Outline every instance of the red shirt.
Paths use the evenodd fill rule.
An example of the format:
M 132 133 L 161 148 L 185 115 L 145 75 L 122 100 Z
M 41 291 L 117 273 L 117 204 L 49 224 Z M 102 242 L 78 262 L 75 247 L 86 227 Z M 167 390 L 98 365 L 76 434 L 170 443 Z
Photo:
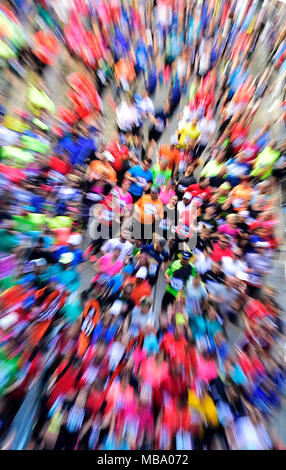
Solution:
M 242 354 L 239 361 L 239 364 L 246 375 L 251 377 L 251 379 L 254 379 L 256 375 L 260 374 L 264 375 L 265 373 L 265 369 L 261 361 L 257 358 L 256 357 L 252 358 L 248 357 L 244 354 Z
M 65 175 L 69 173 L 72 167 L 72 166 L 70 163 L 63 160 L 58 157 L 54 156 L 53 155 L 50 159 L 49 164 L 51 169 L 60 173 L 63 175 Z
M 114 169 L 117 172 L 121 171 L 125 160 L 129 153 L 128 149 L 124 144 L 123 146 L 117 143 L 116 141 L 113 141 L 108 145 L 107 149 L 112 155 L 114 158 L 114 162 L 111 163 L 111 165 Z
M 232 250 L 229 248 L 221 248 L 221 247 L 218 241 L 217 243 L 214 244 L 212 253 L 211 258 L 214 262 L 217 262 L 221 261 L 222 257 L 231 257 L 232 259 L 233 255 Z
M 198 182 L 197 184 L 193 184 L 188 187 L 185 191 L 186 192 L 188 192 L 192 194 L 193 198 L 197 198 L 201 199 L 205 201 L 210 199 L 212 195 L 212 192 L 209 187 L 205 188 L 201 188 Z
M 252 319 L 256 318 L 257 319 L 261 319 L 268 315 L 268 310 L 264 305 L 263 303 L 258 300 L 254 299 L 249 301 L 248 301 L 244 308 L 244 311 L 248 318 L 252 320 Z
M 249 130 L 249 126 L 245 127 L 244 125 L 240 123 L 235 123 L 237 124 L 234 124 L 231 131 L 230 138 L 234 152 L 238 152 L 242 149 L 245 142 L 244 142 L 247 137 Z
M 99 410 L 104 401 L 104 394 L 102 391 L 92 390 L 90 393 L 86 403 L 86 408 L 90 409 L 93 415 L 94 414 L 95 415 Z
M 170 357 L 171 360 L 175 360 L 179 363 L 187 363 L 187 342 L 184 336 L 176 339 L 173 333 L 169 332 L 163 336 L 160 348 L 164 350 L 166 354 Z
M 79 370 L 75 369 L 72 364 L 61 377 L 54 386 L 54 387 L 48 401 L 48 407 L 52 406 L 52 405 L 60 394 L 65 395 L 70 392 L 76 389 L 76 380 Z M 66 360 L 57 368 L 57 377 L 63 371 L 67 364 Z

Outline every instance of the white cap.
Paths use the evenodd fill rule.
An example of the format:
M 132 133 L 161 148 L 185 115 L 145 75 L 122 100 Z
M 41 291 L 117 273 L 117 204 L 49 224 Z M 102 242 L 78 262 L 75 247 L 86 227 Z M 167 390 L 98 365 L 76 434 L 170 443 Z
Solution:
M 239 214 L 243 217 L 245 218 L 249 216 L 249 211 L 240 211 L 240 213 Z
M 74 246 L 78 245 L 80 244 L 82 240 L 82 236 L 79 234 L 74 234 L 70 235 L 67 241 L 70 244 Z
M 48 263 L 47 262 L 45 258 L 40 258 L 38 259 L 34 259 L 33 262 L 35 265 L 39 267 L 44 266 Z
M 20 316 L 16 313 L 13 312 L 9 314 L 0 319 L 0 328 L 4 329 L 5 330 L 16 323 L 18 322 L 19 317 Z
M 191 200 L 192 198 L 192 197 L 191 193 L 188 192 L 184 193 L 183 198 L 184 199 L 186 199 Z
M 248 274 L 241 271 L 239 271 L 238 273 L 237 271 L 236 277 L 241 280 L 246 281 L 248 280 Z
M 103 154 L 104 157 L 110 162 L 114 162 L 115 159 L 114 158 L 112 154 L 108 151 L 104 151 Z
M 116 316 L 120 315 L 122 307 L 122 301 L 118 300 L 116 300 L 111 307 L 109 313 Z
M 148 272 L 146 267 L 145 266 L 141 266 L 136 275 L 136 278 L 142 279 L 146 279 L 147 277 Z
M 256 248 L 257 247 L 263 248 L 267 248 L 271 245 L 267 242 L 259 242 L 259 241 L 255 243 Z

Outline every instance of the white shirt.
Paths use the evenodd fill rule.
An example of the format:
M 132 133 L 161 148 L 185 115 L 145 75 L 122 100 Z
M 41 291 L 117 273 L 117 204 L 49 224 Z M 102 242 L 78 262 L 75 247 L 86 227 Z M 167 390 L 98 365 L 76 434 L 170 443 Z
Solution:
M 146 98 L 143 98 L 141 103 L 140 104 L 140 109 L 142 113 L 149 113 L 154 114 L 154 107 L 152 99 L 148 96 L 144 97 Z
M 236 276 L 237 272 L 241 272 L 245 273 L 247 268 L 247 264 L 242 261 L 238 260 L 234 260 L 230 257 L 226 256 L 227 257 L 222 257 L 222 269 L 224 273 L 228 276 Z
M 19 135 L 15 132 L 11 130 L 0 124 L 0 147 L 12 145 L 18 144 L 17 143 L 19 139 Z
M 184 204 L 183 200 L 181 201 L 179 201 L 177 205 L 177 209 L 180 217 L 181 215 L 184 211 L 189 210 L 190 210 L 190 212 L 193 207 L 193 204 L 192 206 L 191 202 L 187 205 Z
M 124 101 L 120 103 L 120 104 L 116 109 L 116 119 L 118 126 L 121 130 L 131 130 L 132 126 L 138 124 L 139 120 L 139 114 L 137 109 L 135 105 L 130 105 L 125 101 Z
M 207 145 L 208 144 L 210 139 L 214 133 L 216 128 L 216 124 L 214 119 L 208 120 L 205 117 L 201 119 L 202 120 L 198 123 L 198 127 L 200 131 L 199 142 L 199 143 L 203 145 Z
M 245 416 L 247 417 L 242 417 L 237 420 L 234 426 L 234 433 L 237 446 L 239 450 L 266 450 L 271 449 L 272 445 L 271 441 L 267 432 L 263 425 L 254 426 L 249 417 Z
M 196 248 L 195 249 L 194 251 L 195 257 L 194 265 L 200 275 L 205 273 L 212 268 L 212 261 L 210 257 L 205 255 L 205 254 Z
M 131 256 L 133 250 L 133 246 L 132 243 L 127 240 L 123 241 L 125 242 L 120 241 L 120 237 L 115 239 L 111 239 L 106 241 L 102 247 L 102 251 L 106 252 L 107 253 L 113 253 L 116 247 L 117 248 L 121 250 L 121 254 L 120 254 L 118 259 L 123 262 L 126 256 Z

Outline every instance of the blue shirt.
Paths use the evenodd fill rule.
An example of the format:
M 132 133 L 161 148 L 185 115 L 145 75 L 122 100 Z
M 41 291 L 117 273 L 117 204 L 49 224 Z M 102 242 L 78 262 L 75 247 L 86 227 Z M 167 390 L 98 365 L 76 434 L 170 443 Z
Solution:
M 140 40 L 137 45 L 136 51 L 135 54 L 138 68 L 141 70 L 145 70 L 148 62 L 148 53 L 145 45 L 143 41 L 141 40 Z
M 153 64 L 150 69 L 149 71 L 148 80 L 148 84 L 147 89 L 150 95 L 155 91 L 157 83 L 157 72 L 155 64 Z
M 75 142 L 70 135 L 67 135 L 61 139 L 60 139 L 55 149 L 56 152 L 59 152 L 63 150 L 67 151 L 69 153 L 70 161 L 71 165 L 79 164 L 83 164 L 85 159 L 87 158 L 92 150 L 95 150 L 95 145 L 92 138 L 88 138 L 81 136 Z
M 122 274 L 117 274 L 108 282 L 107 287 L 109 289 L 111 288 L 112 290 L 111 294 L 118 292 L 122 285 L 124 281 L 124 278 Z
M 233 186 L 235 186 L 239 184 L 241 180 L 242 176 L 247 175 L 250 173 L 250 165 L 245 164 L 247 163 L 238 162 L 233 158 L 234 159 L 230 159 L 227 163 L 227 172 L 226 181 L 227 181 Z
M 31 198 L 31 204 L 39 213 L 43 208 L 42 206 L 44 205 L 46 201 L 45 200 L 42 196 L 38 195 L 33 195 Z
M 83 254 L 82 251 L 83 250 L 77 249 L 73 251 L 72 251 L 74 255 L 74 258 L 72 262 L 72 265 L 75 266 L 79 264 L 84 262 L 86 260 L 83 258 Z M 58 261 L 61 255 L 65 253 L 71 252 L 69 246 L 64 246 L 55 252 L 54 251 L 54 255 L 57 262 Z
M 267 144 L 272 140 L 270 139 L 272 139 L 270 131 L 267 131 L 263 133 L 261 137 L 257 140 L 256 144 L 258 145 L 260 151 L 261 150 L 268 145 Z
M 153 175 L 150 169 L 147 169 L 145 172 L 143 169 L 140 165 L 137 165 L 129 170 L 130 175 L 138 180 L 136 181 L 138 182 L 132 182 L 129 192 L 134 195 L 137 196 L 141 196 L 147 183 L 152 182 L 153 178 Z
M 154 244 L 147 244 L 142 247 L 141 252 L 142 253 L 146 253 L 155 260 L 156 260 L 158 264 L 156 269 L 152 272 L 149 271 L 149 275 L 152 277 L 157 277 L 160 267 L 163 261 L 167 261 L 169 259 L 169 255 L 167 251 L 163 249 L 160 253 L 155 250 Z
M 172 89 L 171 100 L 171 105 L 175 105 L 175 104 L 179 103 L 180 99 L 181 99 L 181 95 L 180 84 L 179 80 L 176 80 Z
M 238 66 L 233 72 L 230 76 L 229 81 L 230 92 L 233 93 L 239 88 L 239 86 L 245 82 L 248 76 L 248 74 L 246 71 L 244 72 L 241 71 L 241 66 Z

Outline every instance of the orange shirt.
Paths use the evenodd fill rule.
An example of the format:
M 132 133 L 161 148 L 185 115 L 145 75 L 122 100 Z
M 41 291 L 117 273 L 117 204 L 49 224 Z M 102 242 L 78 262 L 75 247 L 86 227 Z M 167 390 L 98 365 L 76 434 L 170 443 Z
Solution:
M 149 225 L 153 223 L 155 219 L 155 215 L 158 214 L 163 219 L 164 211 L 162 202 L 158 199 L 154 201 L 149 194 L 145 194 L 136 202 L 135 206 L 140 209 L 140 217 L 136 212 L 135 216 L 138 221 L 147 225 Z
M 91 170 L 98 175 L 104 178 L 105 179 L 115 183 L 117 182 L 117 177 L 116 173 L 112 167 L 108 164 L 104 164 L 103 162 L 99 160 L 94 160 L 90 165 Z
M 232 204 L 235 210 L 238 211 L 243 211 L 247 210 L 247 208 L 251 200 L 253 193 L 253 189 L 250 187 L 245 188 L 240 184 L 233 189 L 231 193 L 231 198 Z
M 135 70 L 133 64 L 129 61 L 124 60 L 126 59 L 121 59 L 116 63 L 115 68 L 115 74 L 118 79 L 118 80 L 122 80 L 124 78 L 128 81 L 132 81 L 136 78 Z
M 161 146 L 159 152 L 160 160 L 165 159 L 169 161 L 169 165 L 168 168 L 172 170 L 173 170 L 176 164 L 177 166 L 180 162 L 180 151 L 176 148 L 172 150 L 170 146 L 169 146 L 165 144 Z
M 150 297 L 152 292 L 152 289 L 147 280 L 144 281 L 139 283 L 136 283 L 137 279 L 135 276 L 131 277 L 124 282 L 123 285 L 124 286 L 127 284 L 133 284 L 134 286 L 133 291 L 130 297 L 130 298 L 134 303 L 135 305 L 139 305 L 142 298 L 142 297 L 147 296 L 145 297 Z

